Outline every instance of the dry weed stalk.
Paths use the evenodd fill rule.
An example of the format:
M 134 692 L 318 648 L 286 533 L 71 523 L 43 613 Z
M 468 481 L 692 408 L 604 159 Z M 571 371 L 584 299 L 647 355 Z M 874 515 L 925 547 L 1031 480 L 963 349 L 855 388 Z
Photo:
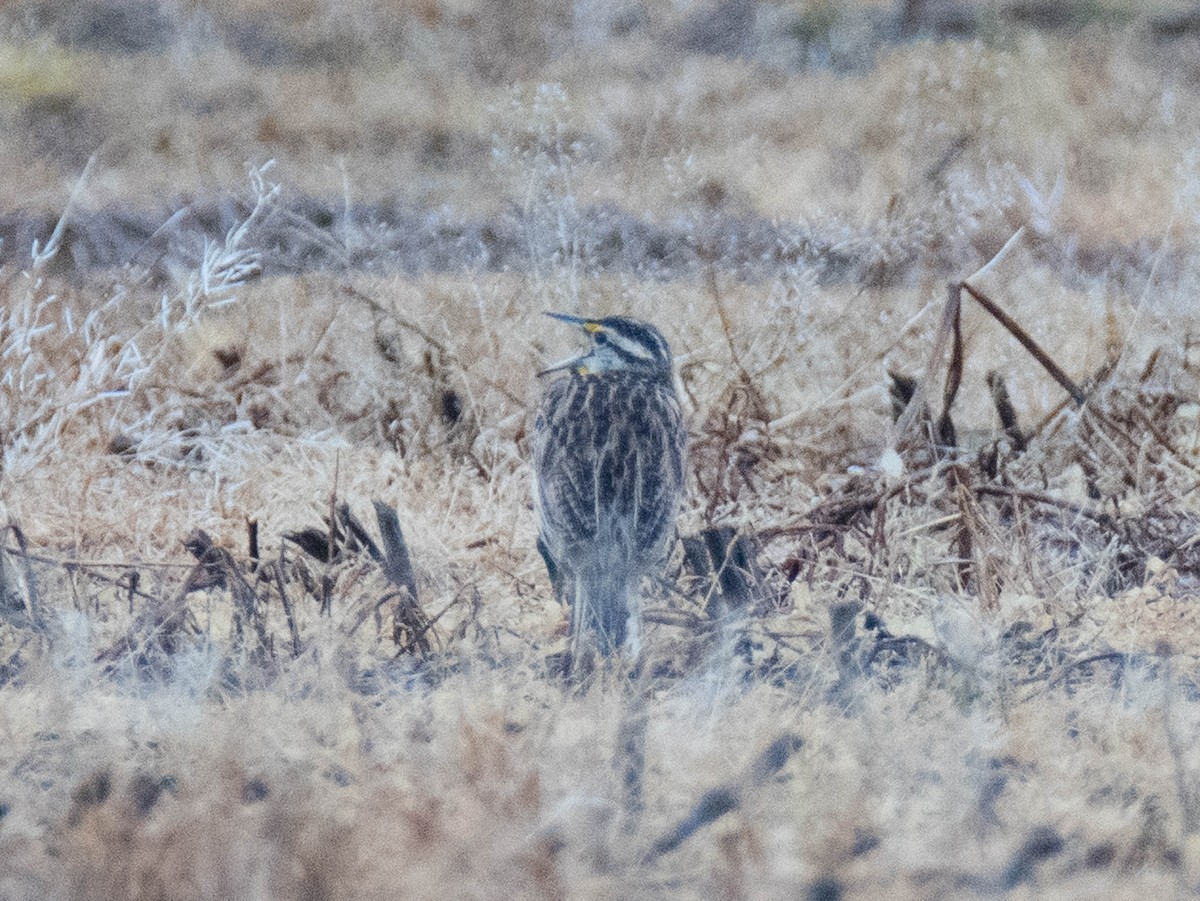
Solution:
M 414 653 L 424 656 L 433 651 L 434 623 L 458 602 L 458 597 L 431 619 L 419 603 L 416 576 L 395 508 L 375 499 L 373 504 L 383 545 L 382 550 L 345 502 L 339 504 L 333 499 L 325 530 L 311 528 L 285 533 L 284 537 L 309 555 L 326 565 L 319 591 L 303 566 L 296 568 L 309 593 L 319 594 L 322 615 L 330 615 L 337 578 L 334 571 L 352 564 L 363 553 L 397 589 L 361 607 L 348 628 L 348 634 L 353 635 L 369 617 L 374 616 L 378 628 L 382 630 L 382 607 L 392 604 L 392 639 L 400 653 Z
M 909 467 L 892 481 L 865 472 L 848 479 L 799 519 L 758 532 L 764 549 L 789 540 L 781 573 L 789 582 L 804 575 L 811 585 L 819 565 L 864 575 L 863 586 L 870 586 L 908 553 L 889 524 L 901 511 L 934 513 L 935 519 L 904 534 L 936 535 L 949 529 L 946 562 L 954 565 L 961 590 L 978 597 L 981 609 L 996 617 L 1004 594 L 1025 583 L 1029 573 L 1054 569 L 1056 550 L 1063 547 L 1095 559 L 1099 571 L 1079 589 L 1119 592 L 1139 585 L 1148 560 L 1169 560 L 1200 577 L 1200 555 L 1192 552 L 1196 520 L 1160 491 L 1142 513 L 1121 512 L 1115 496 L 1108 504 L 1080 502 L 1047 492 L 1044 483 L 1048 453 L 1081 462 L 1093 487 L 1116 470 L 1127 489 L 1143 491 L 1147 476 L 1165 482 L 1170 466 L 1180 475 L 1194 470 L 1169 433 L 1182 398 L 1171 389 L 1151 396 L 1144 387 L 1133 396 L 1106 384 L 1114 365 L 1110 359 L 1082 388 L 1021 325 L 967 279 L 949 285 L 942 319 L 921 383 L 893 373 L 891 390 L 898 438 L 906 439 L 920 422 L 926 439 L 908 437 Z M 1005 328 L 1066 393 L 1078 410 L 1069 431 L 1062 426 L 1061 412 L 1027 434 L 1021 428 L 1002 375 L 992 370 L 986 380 L 1007 445 L 995 442 L 972 454 L 958 448 L 952 414 L 966 362 L 961 325 L 962 297 L 969 297 Z M 924 647 L 946 666 L 954 659 L 918 636 L 894 636 L 881 629 L 864 637 L 859 666 L 866 671 L 906 647 Z M 950 359 L 942 380 L 942 408 L 935 423 L 925 401 L 948 355 Z M 1139 383 L 1144 386 L 1161 363 L 1154 354 L 1143 369 Z M 1110 659 L 1111 652 L 1103 649 L 1079 657 L 1089 663 Z M 1066 671 L 1058 668 L 1032 678 L 1055 680 Z M 870 588 L 865 598 L 869 610 L 876 589 Z M 1103 498 L 1099 487 L 1092 488 L 1095 502 Z
M 5 297 L 0 323 L 0 358 L 6 361 L 4 378 L 0 382 L 0 477 L 16 479 L 77 440 L 101 432 L 110 436 L 114 450 L 135 454 L 140 451 L 136 436 L 153 430 L 169 417 L 169 406 L 153 402 L 159 390 L 184 391 L 169 374 L 173 343 L 211 309 L 237 301 L 239 288 L 259 271 L 259 252 L 248 245 L 252 225 L 267 215 L 280 189 L 264 180 L 269 165 L 249 171 L 254 203 L 247 217 L 228 231 L 223 242 L 207 241 L 198 267 L 173 293 L 162 293 L 157 317 L 130 316 L 127 310 L 134 301 L 128 289 L 118 283 L 103 299 L 85 298 L 76 286 L 54 280 L 48 266 L 62 250 L 63 234 L 92 166 L 89 162 L 45 247 L 35 241 L 26 270 L 8 274 L 0 288 Z
M 744 492 L 757 495 L 761 487 L 756 481 L 756 470 L 764 463 L 780 459 L 783 451 L 769 427 L 775 417 L 770 400 L 758 386 L 758 380 L 746 367 L 739 352 L 732 325 L 720 292 L 714 265 L 710 262 L 706 268 L 707 290 L 717 314 L 736 375 L 728 382 L 717 402 L 711 405 L 697 436 L 693 436 L 689 444 L 691 468 L 706 500 L 705 516 L 710 522 L 721 507 L 739 504 Z
M 758 755 L 740 779 L 706 791 L 691 808 L 688 814 L 671 829 L 655 840 L 643 858 L 643 865 L 651 864 L 664 855 L 676 850 L 700 830 L 740 807 L 751 791 L 762 786 L 775 777 L 788 761 L 804 744 L 803 739 L 793 734 L 783 734 Z
M 35 630 L 44 633 L 47 627 L 46 619 L 35 576 L 31 563 L 31 557 L 26 536 L 18 524 L 9 522 L 3 534 L 11 533 L 17 544 L 17 550 L 20 561 L 24 586 L 24 601 L 20 600 L 21 590 L 16 586 L 11 584 L 5 572 L 4 561 L 6 553 L 2 544 L 0 544 L 0 599 L 5 608 L 15 606 L 14 601 L 24 607 L 29 621 Z
M 118 589 L 128 600 L 131 623 L 122 635 L 95 656 L 109 673 L 117 672 L 127 660 L 138 670 L 158 671 L 169 667 L 171 658 L 202 631 L 187 600 L 195 591 L 227 591 L 230 604 L 230 649 L 246 653 L 246 661 L 262 668 L 274 660 L 274 641 L 267 614 L 272 586 L 278 591 L 286 624 L 291 657 L 299 657 L 304 647 L 299 620 L 286 583 L 298 577 L 320 606 L 333 597 L 338 582 L 329 571 L 316 583 L 299 561 L 289 562 L 281 545 L 279 559 L 264 564 L 253 555 L 244 564 L 198 529 L 184 543 L 196 561 L 192 565 L 122 561 L 103 562 L 60 558 L 30 552 L 23 532 L 13 524 L 9 526 L 18 547 L 3 549 L 0 570 L 9 599 L 14 598 L 26 611 L 15 624 L 43 632 L 47 631 L 32 566 L 62 570 L 75 592 L 75 576 Z M 434 648 L 436 622 L 461 599 L 462 591 L 434 617 L 428 617 L 416 599 L 416 580 L 394 509 L 376 503 L 386 550 L 381 551 L 345 504 L 339 505 L 334 525 L 335 552 L 343 563 L 351 562 L 345 548 L 364 551 L 400 590 L 384 594 L 373 610 L 393 604 L 393 639 L 400 653 L 430 654 Z M 145 570 L 188 569 L 182 585 L 173 593 L 143 591 L 141 586 L 150 582 Z M 308 530 L 292 537 L 322 560 L 328 555 L 329 534 Z M 9 559 L 19 557 L 24 571 L 21 587 L 9 574 Z M 351 635 L 371 611 L 369 605 L 345 634 Z M 125 571 L 117 577 L 106 576 L 101 570 L 115 567 Z M 76 591 L 76 608 L 82 604 Z

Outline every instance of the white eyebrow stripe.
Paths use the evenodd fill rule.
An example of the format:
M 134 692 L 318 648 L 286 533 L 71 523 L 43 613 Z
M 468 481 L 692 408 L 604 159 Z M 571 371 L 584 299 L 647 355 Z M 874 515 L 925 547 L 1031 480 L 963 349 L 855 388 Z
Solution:
M 639 342 L 632 341 L 610 329 L 607 333 L 611 341 L 618 346 L 621 351 L 629 355 L 645 360 L 649 360 L 654 359 L 654 354 Z

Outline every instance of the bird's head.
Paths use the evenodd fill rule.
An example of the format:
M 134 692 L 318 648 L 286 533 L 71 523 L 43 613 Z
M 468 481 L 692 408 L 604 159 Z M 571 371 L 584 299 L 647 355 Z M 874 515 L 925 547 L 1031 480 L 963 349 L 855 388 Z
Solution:
M 629 372 L 671 380 L 672 356 L 668 343 L 654 326 L 633 318 L 616 316 L 599 319 L 592 319 L 559 313 L 546 313 L 550 317 L 580 327 L 590 339 L 590 346 L 585 354 L 568 358 L 550 366 L 538 373 L 540 377 L 564 369 L 584 376 L 615 371 Z

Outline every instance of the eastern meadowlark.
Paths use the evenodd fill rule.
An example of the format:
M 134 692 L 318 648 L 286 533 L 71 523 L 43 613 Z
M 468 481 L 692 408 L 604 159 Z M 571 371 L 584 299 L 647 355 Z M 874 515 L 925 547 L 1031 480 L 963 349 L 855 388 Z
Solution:
M 536 510 L 540 525 L 539 545 L 557 592 L 571 604 L 571 653 L 575 660 L 584 642 L 594 642 L 604 655 L 619 649 L 636 658 L 640 645 L 641 612 L 638 591 L 641 578 L 663 564 L 683 495 L 686 433 L 672 378 L 672 354 L 664 337 L 650 324 L 624 316 L 594 319 L 551 313 L 551 317 L 580 327 L 592 340 L 586 353 L 547 367 L 539 376 L 565 370 L 571 374 L 548 384 L 535 420 L 533 439 Z

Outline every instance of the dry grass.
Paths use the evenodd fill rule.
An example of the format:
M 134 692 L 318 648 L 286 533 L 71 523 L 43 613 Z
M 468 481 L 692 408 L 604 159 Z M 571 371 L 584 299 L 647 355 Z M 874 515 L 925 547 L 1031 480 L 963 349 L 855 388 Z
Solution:
M 0 275 L 0 748 L 0 898 L 651 897 L 1173 897 L 1200 887 L 1200 615 L 1200 362 L 1195 346 L 1200 183 L 1194 147 L 1200 92 L 1160 51 L 1175 5 L 1070 4 L 1067 24 L 1029 28 L 1036 4 L 968 4 L 975 41 L 947 38 L 937 4 L 827 4 L 757 4 L 750 45 L 726 48 L 690 4 L 519 4 L 505 20 L 477 3 L 246 3 L 210 10 L 199 4 L 141 9 L 138 28 L 84 29 L 100 11 L 17 3 L 0 56 L 0 195 L 10 236 L 62 213 L 64 231 L 4 246 Z M 647 655 L 639 675 L 605 673 L 583 688 L 556 677 L 566 630 L 536 551 L 525 443 L 537 369 L 566 339 L 539 315 L 553 308 L 652 318 L 672 340 L 691 437 L 690 495 L 669 577 L 647 589 Z M 171 226 L 103 268 L 80 250 L 123 223 L 115 211 Z M 415 572 L 416 597 L 375 517 L 373 498 L 395 509 Z M 435 243 L 384 221 L 391 210 L 445 205 Z M 946 317 L 946 282 L 965 280 L 1015 321 L 1007 328 L 967 291 L 958 320 Z M 948 397 L 956 447 L 929 441 Z M 994 265 L 972 276 L 1021 225 L 1026 231 Z M 889 383 L 917 398 L 894 419 Z M 726 554 L 741 570 L 712 575 Z

